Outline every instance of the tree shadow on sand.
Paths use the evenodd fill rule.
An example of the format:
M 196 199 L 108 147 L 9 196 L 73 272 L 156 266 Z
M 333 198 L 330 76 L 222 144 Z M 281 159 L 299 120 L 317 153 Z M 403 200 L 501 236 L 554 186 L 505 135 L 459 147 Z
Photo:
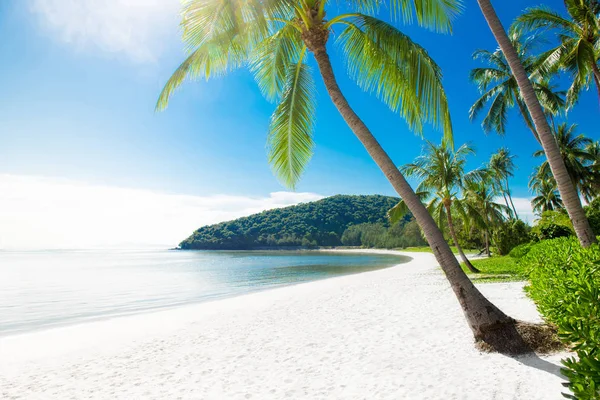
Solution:
M 481 350 L 489 352 L 496 352 L 514 359 L 520 363 L 529 367 L 535 368 L 557 376 L 565 380 L 567 379 L 560 372 L 561 366 L 540 358 L 537 354 L 551 354 L 564 349 L 564 346 L 557 337 L 555 328 L 545 324 L 535 324 L 522 321 L 512 320 L 511 323 L 500 325 L 496 329 L 491 331 L 492 334 L 482 337 L 477 343 L 477 347 Z
M 518 362 L 524 365 L 529 367 L 538 369 L 554 375 L 561 378 L 565 381 L 568 379 L 559 371 L 562 367 L 561 365 L 542 359 L 538 355 L 534 353 L 522 355 L 509 356 Z

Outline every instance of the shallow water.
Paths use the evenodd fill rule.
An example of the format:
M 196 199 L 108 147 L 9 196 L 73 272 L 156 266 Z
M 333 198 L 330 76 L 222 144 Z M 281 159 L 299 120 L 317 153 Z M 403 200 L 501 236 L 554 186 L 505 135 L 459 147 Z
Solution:
M 91 251 L 78 251 L 0 252 L 0 335 L 4 335 L 115 316 L 145 312 L 157 309 L 233 296 L 280 286 L 379 269 L 406 262 L 407 258 L 391 255 L 367 254 L 347 254 L 305 251 L 139 251 Z

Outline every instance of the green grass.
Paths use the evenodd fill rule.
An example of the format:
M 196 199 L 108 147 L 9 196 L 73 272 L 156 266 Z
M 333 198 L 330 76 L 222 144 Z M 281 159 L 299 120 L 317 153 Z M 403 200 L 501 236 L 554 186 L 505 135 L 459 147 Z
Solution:
M 431 248 L 428 246 L 421 246 L 419 247 L 410 247 L 401 249 L 397 249 L 399 250 L 409 252 L 432 253 Z M 478 254 L 478 251 L 476 250 L 463 249 L 466 255 L 467 254 Z M 454 254 L 458 254 L 458 252 L 455 246 L 450 246 Z
M 527 280 L 527 275 L 516 259 L 509 256 L 498 256 L 500 257 L 495 257 L 476 260 L 471 261 L 474 266 L 481 271 L 481 273 L 475 274 L 468 271 L 463 262 L 461 265 L 464 270 L 474 282 L 499 282 L 522 281 Z

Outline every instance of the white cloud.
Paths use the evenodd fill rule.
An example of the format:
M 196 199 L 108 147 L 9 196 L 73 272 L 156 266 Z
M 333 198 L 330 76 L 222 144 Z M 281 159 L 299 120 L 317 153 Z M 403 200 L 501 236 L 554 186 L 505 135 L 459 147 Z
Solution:
M 531 204 L 531 198 L 527 198 L 513 197 L 512 199 L 520 219 L 524 220 L 530 224 L 533 224 L 536 219 L 536 217 L 533 211 Z M 498 201 L 502 204 L 504 204 L 502 197 Z
M 62 179 L 8 175 L 0 175 L 0 249 L 27 249 L 122 247 L 148 245 L 174 246 L 200 226 L 233 219 L 268 209 L 321 199 L 321 195 L 310 193 L 275 192 L 266 197 L 253 197 L 225 195 L 203 196 L 176 195 L 144 190 L 93 185 Z
M 93 52 L 98 50 L 106 52 L 124 54 L 134 61 L 145 62 L 156 60 L 164 48 L 165 39 L 177 31 L 180 0 L 29 0 L 30 10 L 39 16 L 44 26 L 58 35 L 59 39 Z

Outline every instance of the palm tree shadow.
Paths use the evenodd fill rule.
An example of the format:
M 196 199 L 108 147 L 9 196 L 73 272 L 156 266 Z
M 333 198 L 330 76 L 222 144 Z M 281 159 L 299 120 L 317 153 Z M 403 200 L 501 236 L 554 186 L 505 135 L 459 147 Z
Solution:
M 568 379 L 559 371 L 562 367 L 559 365 L 541 358 L 536 354 L 534 352 L 522 355 L 507 356 L 512 358 L 518 362 L 526 366 L 540 370 L 554 375 L 566 381 Z

